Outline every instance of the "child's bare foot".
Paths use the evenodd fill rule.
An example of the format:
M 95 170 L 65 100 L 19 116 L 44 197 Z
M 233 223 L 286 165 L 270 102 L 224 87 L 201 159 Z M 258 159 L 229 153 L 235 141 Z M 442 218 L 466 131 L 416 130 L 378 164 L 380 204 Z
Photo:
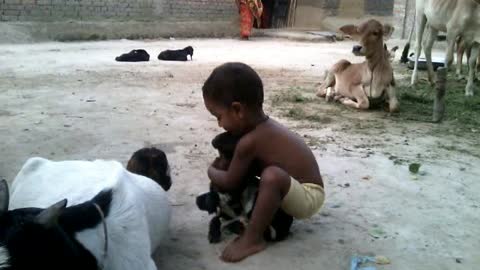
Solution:
M 237 238 L 230 243 L 225 249 L 222 254 L 221 259 L 226 262 L 238 262 L 244 259 L 249 256 L 253 255 L 265 249 L 266 245 L 265 241 L 261 238 L 260 242 L 256 241 L 253 242 L 248 240 L 246 237 L 242 236 Z

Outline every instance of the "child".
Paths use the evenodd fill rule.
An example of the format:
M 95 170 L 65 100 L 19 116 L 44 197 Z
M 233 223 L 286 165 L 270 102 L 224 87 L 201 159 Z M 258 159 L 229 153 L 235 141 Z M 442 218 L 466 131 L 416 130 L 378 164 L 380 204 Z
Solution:
M 287 214 L 299 219 L 309 218 L 318 212 L 324 201 L 323 183 L 317 162 L 312 152 L 301 138 L 265 114 L 263 110 L 263 104 L 264 98 L 262 81 L 256 72 L 249 66 L 241 63 L 226 63 L 216 68 L 205 82 L 202 89 L 204 102 L 207 109 L 217 120 L 220 127 L 232 133 L 241 137 L 236 147 L 235 152 L 228 171 L 217 169 L 214 162 L 208 169 L 208 175 L 213 184 L 222 191 L 234 190 L 242 187 L 242 181 L 251 162 L 255 160 L 261 164 L 262 168 L 261 178 L 258 196 L 249 224 L 244 233 L 225 248 L 221 257 L 225 262 L 237 262 L 266 248 L 266 244 L 263 238 L 263 233 L 269 225 L 275 212 L 281 207 Z

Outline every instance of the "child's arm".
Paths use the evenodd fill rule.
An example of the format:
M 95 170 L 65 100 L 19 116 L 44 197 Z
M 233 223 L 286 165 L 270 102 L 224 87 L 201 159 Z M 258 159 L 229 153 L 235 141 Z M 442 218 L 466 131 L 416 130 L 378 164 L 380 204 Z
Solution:
M 208 175 L 213 184 L 221 190 L 226 191 L 234 190 L 241 186 L 243 179 L 254 157 L 254 151 L 253 143 L 247 138 L 244 139 L 242 138 L 237 145 L 235 151 L 234 155 L 229 167 L 228 171 L 220 170 L 214 167 L 215 166 L 210 166 L 208 170 Z

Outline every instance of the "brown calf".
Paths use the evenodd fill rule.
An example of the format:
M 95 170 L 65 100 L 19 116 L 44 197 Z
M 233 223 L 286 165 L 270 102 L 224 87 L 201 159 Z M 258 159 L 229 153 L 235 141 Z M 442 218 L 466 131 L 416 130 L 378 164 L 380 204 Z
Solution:
M 354 46 L 353 51 L 355 55 L 365 56 L 366 60 L 364 63 L 353 64 L 346 60 L 341 60 L 334 65 L 328 73 L 325 81 L 320 87 L 317 93 L 317 96 L 329 98 L 333 96 L 344 105 L 359 109 L 368 109 L 377 101 L 385 102 L 388 97 L 389 109 L 391 113 L 398 110 L 399 104 L 396 97 L 393 70 L 391 66 L 390 59 L 391 54 L 385 47 L 383 39 L 390 37 L 393 31 L 393 27 L 389 25 L 383 25 L 379 22 L 375 20 L 370 20 L 358 26 L 350 25 L 343 26 L 340 30 L 345 33 L 359 40 L 361 46 Z

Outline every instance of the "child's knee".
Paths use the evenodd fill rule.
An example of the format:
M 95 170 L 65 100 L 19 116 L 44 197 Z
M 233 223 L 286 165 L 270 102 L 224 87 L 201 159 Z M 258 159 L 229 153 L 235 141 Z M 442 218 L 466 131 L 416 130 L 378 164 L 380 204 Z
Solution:
M 281 186 L 279 187 L 289 186 L 290 181 L 290 177 L 288 173 L 282 169 L 278 167 L 274 166 L 271 166 L 264 169 L 261 175 L 261 182 L 260 180 L 261 185 L 274 186 Z

